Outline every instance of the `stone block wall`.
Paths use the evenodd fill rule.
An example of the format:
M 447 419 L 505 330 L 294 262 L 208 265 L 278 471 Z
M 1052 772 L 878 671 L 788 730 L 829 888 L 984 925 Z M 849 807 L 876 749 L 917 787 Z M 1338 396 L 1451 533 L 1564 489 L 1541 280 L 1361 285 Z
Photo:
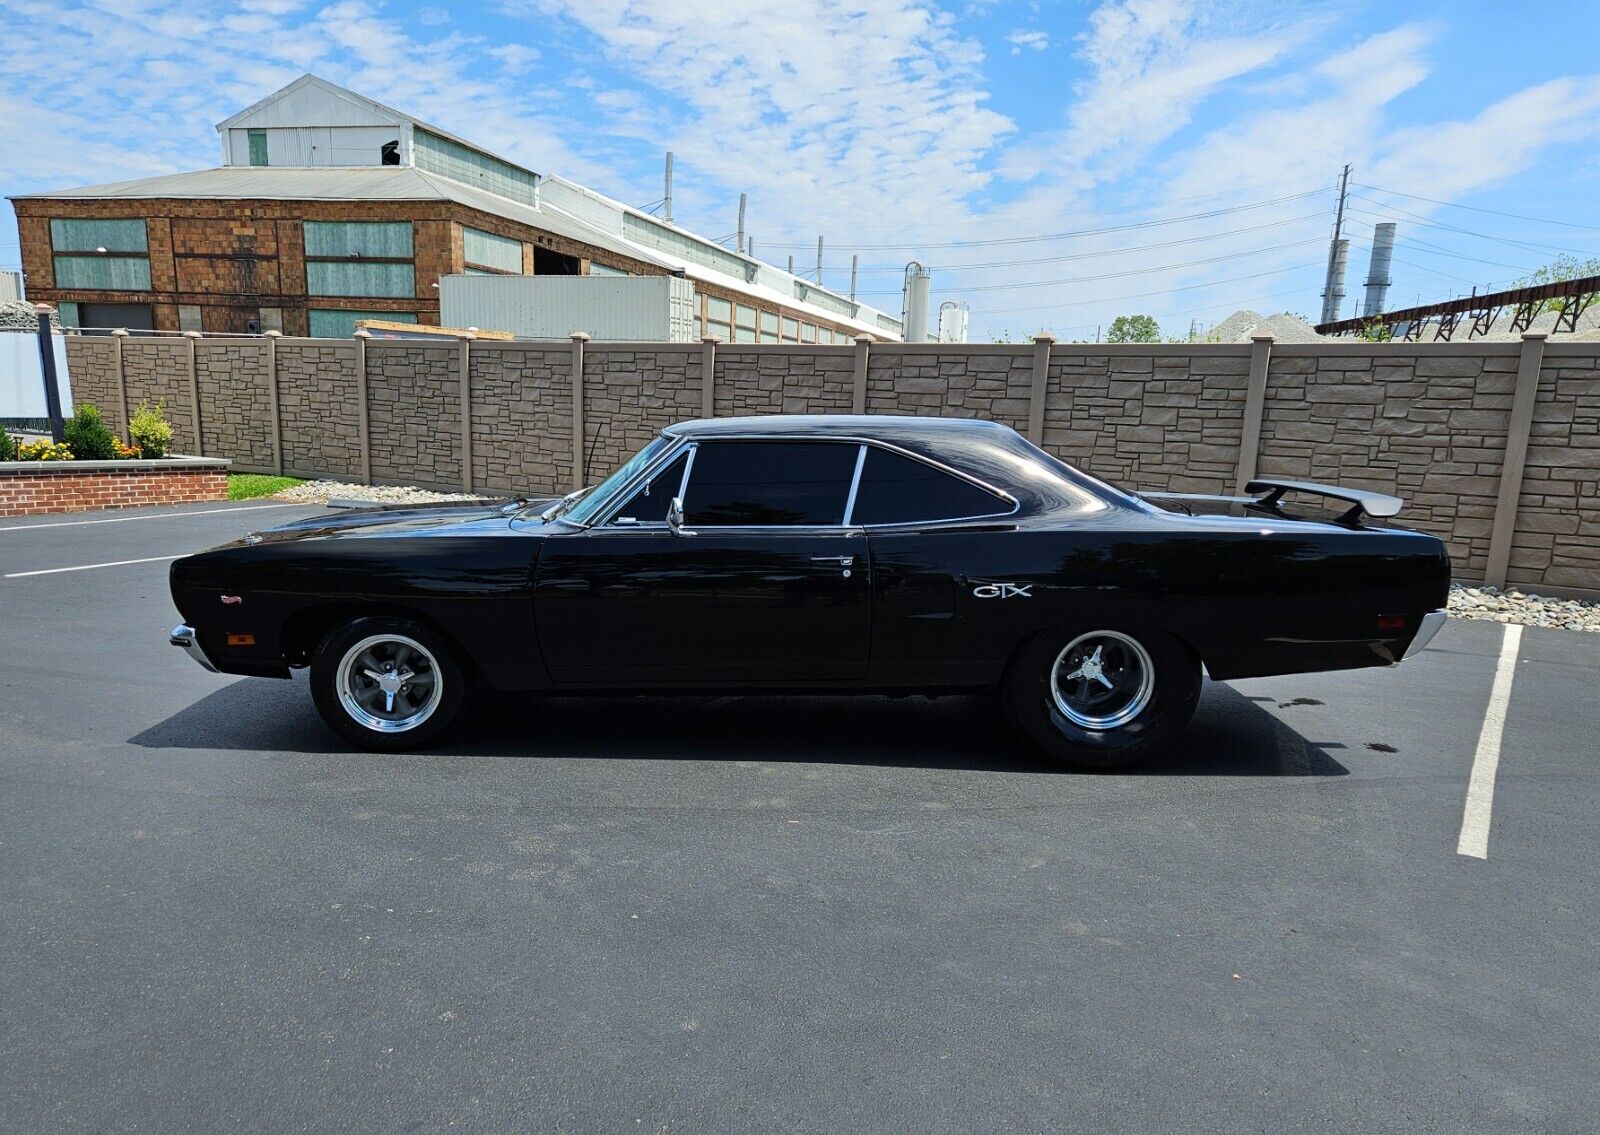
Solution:
M 371 480 L 453 491 L 463 484 L 459 350 L 454 344 L 371 340 L 366 351 L 366 386 L 369 422 L 381 424 L 370 432 Z
M 646 344 L 638 346 L 589 344 L 585 354 L 583 386 L 584 394 L 585 450 L 589 484 L 616 468 L 670 423 L 702 417 L 703 355 L 700 346 L 672 348 L 662 344 Z
M 274 442 L 271 436 L 270 393 L 266 352 L 253 340 L 209 342 L 196 353 L 196 375 L 202 406 L 201 423 L 204 454 L 225 454 L 233 460 L 235 471 L 270 472 L 274 469 Z
M 867 352 L 864 403 L 869 413 L 969 416 L 1001 421 L 1027 434 L 1036 418 L 1044 448 L 1102 478 L 1132 490 L 1228 493 L 1253 473 L 1373 488 L 1406 499 L 1402 522 L 1445 538 L 1460 577 L 1482 579 L 1500 550 L 1515 585 L 1600 594 L 1600 344 L 1531 342 L 1538 391 L 1520 379 L 1522 343 L 1246 345 L 871 345 Z M 462 488 L 460 344 L 369 341 L 365 376 L 357 376 L 355 341 L 279 339 L 275 377 L 267 373 L 265 340 L 195 340 L 204 453 L 261 469 L 274 459 L 270 403 L 274 377 L 280 405 L 281 465 L 289 473 Z M 702 345 L 586 343 L 583 368 L 583 443 L 575 448 L 572 343 L 474 342 L 470 344 L 471 486 L 483 492 L 559 493 L 570 489 L 582 464 L 590 482 L 606 475 L 665 425 L 703 415 L 706 350 Z M 857 347 L 717 344 L 712 355 L 714 414 L 838 413 L 855 405 Z M 128 403 L 159 398 L 174 422 L 180 451 L 194 452 L 186 341 L 121 339 Z M 110 408 L 117 402 L 115 342 L 76 336 L 68 344 L 74 395 Z M 1515 404 L 1527 422 L 1527 452 L 1516 509 L 1499 502 Z M 1258 419 L 1246 415 L 1253 383 L 1264 389 Z M 1034 403 L 1035 383 L 1042 377 L 1042 407 Z M 370 428 L 361 430 L 362 389 Z
M 745 345 L 718 345 L 715 358 L 714 417 L 789 413 L 848 413 L 853 407 L 854 347 L 756 348 Z M 697 404 L 693 417 L 702 417 Z
M 1549 344 L 1541 366 L 1510 562 L 1512 578 L 1543 580 L 1546 585 L 1567 588 L 1594 588 L 1600 580 L 1600 370 L 1592 344 L 1570 345 Z
M 135 409 L 142 402 L 159 403 L 173 426 L 173 452 L 198 455 L 201 451 L 199 439 L 195 433 L 189 384 L 187 345 L 183 339 L 142 339 L 130 337 L 123 340 L 123 369 L 128 408 Z M 75 372 L 69 355 L 69 372 Z
M 570 491 L 573 477 L 572 449 L 573 419 L 571 351 L 568 344 L 520 343 L 474 343 L 471 354 L 473 453 L 473 485 L 480 491 L 547 495 Z
M 1453 349 L 1376 355 L 1369 349 L 1344 345 L 1274 349 L 1268 379 L 1259 466 L 1261 474 L 1367 488 L 1400 496 L 1406 501 L 1405 524 L 1445 538 L 1458 574 L 1480 580 L 1487 560 L 1516 377 L 1519 344 L 1454 344 Z
M 347 481 L 364 479 L 358 399 L 360 388 L 356 371 L 357 348 L 352 341 L 304 339 L 281 339 L 276 349 L 284 472 L 299 476 L 323 476 Z
M 866 409 L 868 413 L 975 417 L 1002 422 L 1023 431 L 1027 428 L 1033 373 L 1033 348 L 1029 346 L 994 345 L 965 347 L 959 352 L 927 346 L 887 345 L 873 348 L 868 361 Z
M 1103 479 L 1126 487 L 1180 492 L 1231 493 L 1237 469 L 1249 360 L 1249 347 L 1197 346 L 1182 354 L 1121 347 L 1102 349 L 1099 355 L 1071 345 L 1052 352 L 1046 386 L 1045 448 Z

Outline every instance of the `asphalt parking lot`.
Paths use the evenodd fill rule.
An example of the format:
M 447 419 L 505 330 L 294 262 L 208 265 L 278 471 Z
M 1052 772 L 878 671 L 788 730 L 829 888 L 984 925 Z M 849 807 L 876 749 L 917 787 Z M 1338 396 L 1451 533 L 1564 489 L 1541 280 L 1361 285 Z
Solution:
M 1113 776 L 1054 772 L 1023 753 L 986 699 L 501 699 L 438 752 L 396 758 L 343 752 L 312 710 L 305 683 L 211 676 L 169 646 L 168 559 L 315 509 L 253 504 L 0 520 L 0 957 L 0 1128 L 9 1131 L 794 1131 L 1593 1132 L 1600 1114 L 1600 839 L 1600 636 L 1527 628 L 1510 658 L 1499 624 L 1451 622 L 1422 657 L 1397 669 L 1209 684 L 1184 746 L 1160 764 Z M 1492 703 L 1506 714 L 1498 748 L 1481 745 Z M 1457 850 L 1481 835 L 1486 858 Z

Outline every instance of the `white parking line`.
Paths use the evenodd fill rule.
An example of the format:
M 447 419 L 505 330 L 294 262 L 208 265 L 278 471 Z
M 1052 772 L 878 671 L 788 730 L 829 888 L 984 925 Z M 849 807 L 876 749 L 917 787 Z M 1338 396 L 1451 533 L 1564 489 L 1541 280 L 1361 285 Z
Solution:
M 1501 649 L 1470 777 L 1457 850 L 1460 855 L 1486 859 L 1495 784 L 1508 705 L 1514 677 L 1522 627 L 1516 624 L 1506 624 Z
M 13 579 L 128 565 L 175 560 L 191 553 L 179 554 L 75 566 L 14 573 L 8 573 L 2 577 L 6 579 Z
M 316 506 L 294 503 L 278 503 L 280 504 L 258 505 L 200 510 L 185 512 L 173 512 L 66 522 L 52 522 L 40 524 L 0 527 L 0 532 L 10 532 L 74 526 L 79 526 L 207 515 L 229 512 L 236 512 L 295 507 L 309 508 Z

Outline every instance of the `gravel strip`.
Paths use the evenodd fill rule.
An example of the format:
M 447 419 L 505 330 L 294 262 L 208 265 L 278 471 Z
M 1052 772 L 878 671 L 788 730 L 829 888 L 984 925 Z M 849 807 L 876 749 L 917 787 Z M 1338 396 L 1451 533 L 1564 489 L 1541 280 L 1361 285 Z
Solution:
M 427 503 L 502 499 L 497 497 L 483 497 L 472 494 L 434 492 L 413 487 L 395 486 L 376 486 L 320 480 L 297 485 L 273 495 L 272 499 L 294 503 L 319 504 L 334 499 L 369 501 L 382 504 Z
M 1501 591 L 1492 587 L 1474 587 L 1452 583 L 1448 607 L 1450 616 L 1533 626 L 1600 632 L 1600 602 L 1551 598 L 1514 590 Z

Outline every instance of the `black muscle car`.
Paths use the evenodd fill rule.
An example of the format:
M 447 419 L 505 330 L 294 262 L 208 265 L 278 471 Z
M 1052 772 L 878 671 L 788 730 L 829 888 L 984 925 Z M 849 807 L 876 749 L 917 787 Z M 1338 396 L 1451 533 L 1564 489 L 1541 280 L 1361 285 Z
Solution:
M 173 563 L 170 590 L 184 620 L 170 640 L 213 671 L 278 678 L 309 665 L 314 703 L 334 730 L 357 746 L 392 751 L 430 743 L 459 717 L 472 687 L 549 692 L 999 692 L 1018 730 L 1054 759 L 1103 768 L 1137 759 L 1169 743 L 1193 714 L 1204 670 L 1219 679 L 1395 664 L 1423 647 L 1443 623 L 1450 564 L 1440 539 L 1380 523 L 1402 505 L 1384 494 L 1292 482 L 1252 481 L 1249 498 L 1126 493 L 1092 478 L 995 422 L 883 416 L 783 416 L 695 421 L 670 426 L 601 484 L 556 500 L 373 508 L 299 520 Z

